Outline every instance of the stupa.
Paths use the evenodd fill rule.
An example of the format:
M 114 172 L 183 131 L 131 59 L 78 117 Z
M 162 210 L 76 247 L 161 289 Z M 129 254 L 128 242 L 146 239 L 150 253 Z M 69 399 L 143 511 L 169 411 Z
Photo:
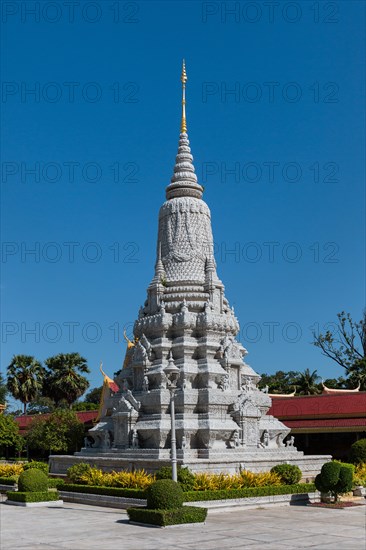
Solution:
M 133 330 L 133 340 L 129 340 L 122 370 L 114 381 L 105 374 L 102 398 L 97 424 L 88 432 L 84 448 L 73 456 L 54 456 L 50 457 L 51 471 L 61 473 L 77 461 L 100 465 L 104 470 L 142 468 L 152 471 L 170 463 L 171 445 L 170 394 L 164 369 L 173 363 L 180 371 L 175 398 L 177 456 L 178 464 L 187 466 L 193 471 L 236 472 L 243 468 L 256 472 L 268 470 L 275 464 L 286 462 L 299 465 L 305 478 L 313 478 L 330 456 L 305 456 L 294 447 L 294 437 L 289 437 L 290 430 L 276 418 L 267 414 L 271 404 L 270 396 L 256 387 L 261 377 L 244 361 L 247 351 L 237 339 L 239 323 L 225 295 L 224 285 L 218 276 L 214 257 L 210 210 L 202 198 L 203 188 L 197 180 L 187 132 L 185 91 L 187 78 L 184 62 L 182 73 L 182 115 L 178 149 L 172 179 L 166 190 L 166 199 L 159 212 L 155 273 L 147 290 L 147 299 L 140 308 Z

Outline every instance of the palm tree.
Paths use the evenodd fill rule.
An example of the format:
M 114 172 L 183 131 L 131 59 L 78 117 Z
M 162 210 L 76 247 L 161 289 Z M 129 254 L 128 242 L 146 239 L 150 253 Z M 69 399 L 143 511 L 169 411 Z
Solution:
M 48 369 L 45 380 L 43 395 L 49 397 L 54 400 L 57 406 L 63 399 L 67 402 L 70 408 L 75 401 L 84 393 L 89 386 L 89 382 L 81 373 L 90 373 L 87 363 L 85 358 L 78 353 L 71 353 L 67 354 L 61 354 L 48 358 L 45 362 Z
M 15 399 L 19 399 L 23 404 L 23 413 L 26 414 L 27 404 L 34 400 L 42 391 L 43 382 L 45 371 L 40 362 L 32 356 L 22 355 L 14 356 L 10 364 L 7 368 L 7 388 Z
M 308 368 L 302 373 L 299 372 L 295 378 L 294 384 L 296 388 L 296 392 L 301 395 L 313 395 L 319 393 L 319 389 L 317 385 L 319 382 L 320 378 L 317 373 L 317 369 L 312 372 L 312 374 Z

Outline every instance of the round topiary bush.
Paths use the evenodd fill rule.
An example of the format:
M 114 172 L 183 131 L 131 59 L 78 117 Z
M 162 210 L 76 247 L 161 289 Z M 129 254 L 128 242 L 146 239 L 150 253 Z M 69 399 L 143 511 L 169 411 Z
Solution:
M 170 479 L 161 479 L 152 484 L 147 490 L 147 509 L 158 509 L 162 510 L 171 509 L 176 509 L 182 507 L 183 503 L 183 492 L 181 486 L 176 482 Z
M 350 456 L 353 463 L 358 464 L 362 463 L 366 463 L 366 437 L 355 442 L 351 447 Z
M 32 462 L 25 463 L 23 467 L 24 470 L 32 469 L 36 469 L 40 470 L 46 474 L 47 475 L 48 475 L 49 469 L 49 467 L 47 463 L 39 461 L 30 461 Z
M 323 465 L 320 474 L 317 475 L 315 479 L 315 485 L 318 490 L 323 493 L 329 492 L 334 498 L 334 501 L 337 502 L 339 493 L 340 494 L 346 493 L 352 489 L 353 483 L 354 468 L 353 465 L 333 461 Z
M 275 466 L 271 468 L 271 473 L 275 473 L 281 478 L 281 482 L 286 485 L 293 485 L 298 483 L 302 477 L 302 473 L 299 467 L 295 465 L 284 464 L 280 464 Z
M 48 478 L 46 474 L 40 470 L 32 468 L 24 471 L 20 474 L 18 481 L 18 490 L 21 492 L 43 492 L 48 490 Z

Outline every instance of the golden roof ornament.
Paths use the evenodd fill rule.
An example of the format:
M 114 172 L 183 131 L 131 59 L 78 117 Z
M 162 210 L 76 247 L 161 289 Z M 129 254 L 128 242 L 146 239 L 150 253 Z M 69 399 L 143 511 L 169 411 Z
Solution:
M 186 101 L 185 96 L 185 89 L 186 87 L 187 77 L 185 65 L 185 61 L 183 58 L 182 69 L 181 77 L 182 87 L 182 112 L 181 129 L 181 133 L 187 133 L 186 113 L 185 108 Z
M 136 342 L 134 341 L 129 340 L 129 338 L 128 338 L 125 330 L 124 329 L 123 335 L 127 343 L 127 348 L 130 349 L 134 347 Z

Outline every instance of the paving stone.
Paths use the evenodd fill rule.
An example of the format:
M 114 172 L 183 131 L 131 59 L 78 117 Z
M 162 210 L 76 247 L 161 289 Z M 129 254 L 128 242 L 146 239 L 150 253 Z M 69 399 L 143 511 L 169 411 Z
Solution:
M 118 548 L 126 550 L 187 550 L 224 550 L 229 548 L 272 549 L 322 548 L 326 550 L 330 549 L 365 550 L 365 516 L 366 508 L 362 506 L 343 510 L 329 510 L 287 506 L 252 510 L 246 512 L 210 513 L 205 524 L 194 526 L 179 526 L 172 529 L 161 529 L 130 525 L 127 521 L 127 514 L 118 510 L 65 503 L 64 508 L 46 508 L 38 509 L 14 508 L 0 503 L 0 550 L 114 550 Z

